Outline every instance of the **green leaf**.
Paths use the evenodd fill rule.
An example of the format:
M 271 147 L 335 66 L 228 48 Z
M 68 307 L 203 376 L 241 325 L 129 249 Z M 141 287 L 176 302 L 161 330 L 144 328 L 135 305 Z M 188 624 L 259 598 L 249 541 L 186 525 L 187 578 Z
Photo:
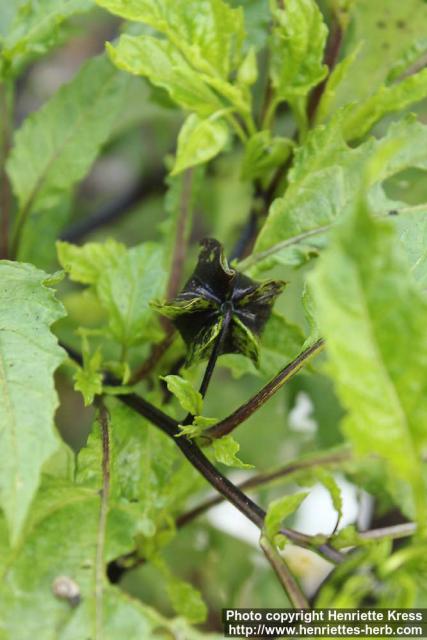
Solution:
M 165 282 L 165 272 L 163 266 L 163 257 L 162 250 L 158 245 L 151 243 L 145 243 L 130 249 L 122 256 L 117 264 L 103 271 L 98 281 L 97 290 L 101 303 L 109 315 L 109 328 L 112 335 L 125 349 L 139 343 L 146 337 L 158 332 L 153 326 L 153 312 L 149 304 L 152 299 L 160 295 Z
M 314 115 L 314 122 L 318 124 L 326 121 L 331 110 L 331 106 L 336 98 L 336 94 L 341 82 L 351 74 L 353 66 L 356 63 L 362 42 L 360 45 L 354 48 L 352 52 L 337 63 L 327 78 L 318 106 Z
M 55 207 L 48 210 L 39 211 L 34 211 L 27 221 L 24 227 L 19 247 L 19 253 L 20 261 L 30 263 L 43 270 L 49 271 L 57 266 L 57 255 L 55 243 L 69 219 L 72 211 L 72 195 L 71 193 L 64 196 L 61 200 Z
M 257 63 L 256 56 L 255 48 L 252 46 L 249 50 L 238 69 L 237 76 L 237 80 L 238 84 L 248 87 L 252 86 L 256 82 L 258 75 Z
M 196 114 L 191 114 L 187 119 L 182 127 L 178 137 L 178 146 L 176 159 L 172 174 L 175 175 L 190 167 L 207 162 L 221 152 L 228 140 L 228 128 L 223 121 L 210 119 L 201 120 Z
M 378 4 L 368 3 L 364 0 L 354 4 L 352 10 L 353 18 L 351 34 L 347 42 L 347 49 L 350 53 L 335 68 L 328 81 L 316 114 L 316 122 L 324 121 L 333 110 L 344 104 L 348 106 L 343 127 L 345 140 L 352 140 L 361 138 L 371 129 L 373 125 L 388 113 L 397 112 L 421 100 L 427 95 L 425 70 L 415 73 L 407 69 L 419 60 L 426 50 L 425 30 L 427 26 L 427 12 L 421 0 L 412 0 L 403 7 L 401 3 L 395 0 L 388 3 L 386 12 Z M 417 13 L 417 23 L 408 18 L 413 11 Z
M 189 381 L 177 375 L 168 375 L 161 378 L 166 381 L 168 389 L 178 400 L 182 408 L 189 413 L 196 416 L 201 414 L 203 409 L 203 399 L 201 395 L 193 386 Z
M 194 71 L 181 53 L 169 42 L 150 36 L 136 36 L 122 35 L 115 47 L 107 44 L 107 50 L 111 59 L 117 67 L 135 75 L 147 77 L 155 86 L 165 89 L 176 103 L 185 109 L 193 111 L 203 118 L 208 116 L 224 106 L 216 95 Z
M 0 498 L 7 520 L 12 540 L 16 543 L 32 499 L 37 489 L 42 465 L 59 445 L 54 429 L 53 418 L 58 402 L 52 374 L 64 359 L 64 354 L 50 330 L 50 326 L 64 315 L 63 307 L 56 299 L 53 291 L 46 282 L 49 276 L 29 265 L 0 261 L 0 425 L 2 437 L 0 476 L 1 494 Z
M 75 245 L 62 241 L 56 242 L 58 260 L 63 268 L 69 275 L 70 279 L 77 282 L 85 284 L 97 284 L 103 272 L 112 267 L 116 267 L 126 253 L 126 249 L 125 245 L 112 239 L 108 239 L 103 243 L 95 243 L 89 242 L 82 246 Z
M 316 313 L 313 290 L 310 285 L 310 281 L 306 281 L 303 289 L 302 299 L 306 320 L 309 326 L 310 332 L 308 337 L 301 348 L 305 349 L 307 348 L 321 338 L 316 319 Z
M 1 53 L 2 62 L 7 72 L 15 74 L 33 59 L 45 54 L 61 40 L 61 27 L 66 20 L 76 14 L 84 13 L 92 7 L 92 0 L 45 0 L 41 3 L 37 0 L 29 0 L 17 3 L 12 0 L 6 4 L 10 5 L 8 27 L 1 30 L 3 37 Z M 17 7 L 12 7 L 15 3 Z
M 37 112 L 29 117 L 15 135 L 13 148 L 7 164 L 7 169 L 19 206 L 19 217 L 18 226 L 23 223 L 31 212 L 47 210 L 57 206 L 63 197 L 68 194 L 74 185 L 86 175 L 112 128 L 121 106 L 126 84 L 126 76 L 121 75 L 103 56 L 88 61 L 71 82 L 63 87 Z
M 271 54 L 271 79 L 278 99 L 285 100 L 292 102 L 297 98 L 305 98 L 311 89 L 322 81 L 326 75 L 328 69 L 323 63 L 323 55 L 327 34 L 327 29 L 320 11 L 314 0 L 287 0 L 285 9 L 281 9 L 279 3 L 275 0 L 273 4 L 273 16 L 275 20 L 270 46 Z
M 103 384 L 103 376 L 101 371 L 102 357 L 101 353 L 98 349 L 92 356 L 84 354 L 84 366 L 78 368 L 78 369 L 74 376 L 74 388 L 82 393 L 84 400 L 84 404 L 87 406 L 92 404 L 95 396 L 102 394 Z
M 293 148 L 294 144 L 290 139 L 282 137 L 272 137 L 270 130 L 264 130 L 258 132 L 251 137 L 245 147 L 245 153 L 242 162 L 242 177 L 247 180 L 254 180 L 255 178 L 264 177 L 271 170 L 285 162 L 289 156 Z
M 308 494 L 306 491 L 291 495 L 286 495 L 270 503 L 264 523 L 264 528 L 266 536 L 271 540 L 279 533 L 284 519 L 295 512 Z
M 196 474 L 181 455 L 176 446 L 170 439 L 126 406 L 111 397 L 107 404 L 110 417 L 110 454 L 111 500 L 112 504 L 121 506 L 132 520 L 134 530 L 151 539 L 161 528 L 170 523 L 170 519 L 183 505 L 188 495 L 199 489 L 200 481 Z M 80 451 L 78 457 L 78 483 L 98 489 L 102 480 L 100 463 L 102 440 L 99 428 L 96 424 L 89 438 L 87 446 Z
M 357 0 L 350 9 L 351 23 L 344 50 L 345 54 L 352 54 L 355 49 L 359 49 L 356 62 L 348 73 L 344 75 L 336 91 L 335 99 L 330 106 L 330 114 L 340 106 L 354 102 L 362 103 L 387 82 L 398 61 L 405 57 L 410 64 L 406 53 L 412 49 L 417 42 L 425 38 L 427 26 L 427 4 L 422 0 L 406 0 L 404 4 L 399 0 L 388 0 L 385 8 L 383 3 L 366 0 Z
M 223 437 L 212 441 L 211 450 L 216 461 L 227 466 L 243 469 L 248 469 L 253 468 L 253 465 L 242 462 L 237 456 L 237 452 L 241 449 L 239 444 L 230 434 Z
M 223 78 L 227 78 L 231 70 L 236 67 L 241 55 L 241 47 L 244 36 L 243 9 L 232 9 L 224 0 L 160 0 L 154 4 L 152 2 L 133 0 L 97 0 L 98 4 L 112 12 L 130 20 L 143 22 L 166 35 L 170 41 L 184 55 L 187 60 L 197 71 L 211 75 L 219 74 Z
M 338 485 L 333 475 L 324 468 L 318 467 L 315 471 L 315 475 L 319 481 L 326 489 L 328 491 L 332 501 L 333 507 L 335 508 L 338 517 L 335 529 L 336 530 L 342 518 L 343 501 L 340 487 Z
M 106 562 L 132 549 L 132 522 L 122 507 L 109 506 L 106 523 L 100 518 L 100 491 L 84 487 L 77 487 L 65 482 L 51 481 L 47 477 L 37 496 L 29 525 L 26 529 L 24 542 L 13 553 L 2 544 L 1 555 L 9 560 L 3 573 L 0 589 L 0 633 L 3 637 L 30 640 L 35 637 L 41 637 L 45 640 L 74 640 L 91 637 L 115 640 L 125 632 L 130 638 L 156 639 L 171 634 L 180 633 L 186 638 L 193 638 L 193 632 L 184 621 L 166 620 L 153 610 L 108 584 L 105 575 Z M 77 595 L 74 602 L 59 594 L 58 580 L 71 582 Z M 98 458 L 98 468 L 102 461 Z
M 312 279 L 320 329 L 325 338 L 330 362 L 328 369 L 335 383 L 338 396 L 348 413 L 343 422 L 344 432 L 360 454 L 376 454 L 386 460 L 392 476 L 407 482 L 411 485 L 419 519 L 424 523 L 426 514 L 425 491 L 421 470 L 423 449 L 426 443 L 427 404 L 425 400 L 427 387 L 426 367 L 427 355 L 427 340 L 425 330 L 427 318 L 427 304 L 414 285 L 398 247 L 391 223 L 372 219 L 364 206 L 358 206 L 344 225 L 334 233 L 334 242 L 318 264 Z
M 343 132 L 345 140 L 354 140 L 362 137 L 371 129 L 374 124 L 387 114 L 390 113 L 401 111 L 410 105 L 420 101 L 427 96 L 427 68 L 418 73 L 410 76 L 395 84 L 389 86 L 383 85 L 368 98 L 364 102 L 353 105 L 347 110 L 345 119 L 343 125 Z
M 166 581 L 166 589 L 173 608 L 178 615 L 182 616 L 194 624 L 204 622 L 206 619 L 208 611 L 199 591 L 187 582 L 181 580 L 174 575 L 164 560 L 161 557 L 157 556 L 152 559 L 155 565 L 161 572 Z
M 177 104 L 203 118 L 227 109 L 239 111 L 252 127 L 251 96 L 246 84 L 239 83 L 231 84 L 230 76 L 236 72 L 241 62 L 244 35 L 243 12 L 241 8 L 233 9 L 223 0 L 179 0 L 175 2 L 160 0 L 154 7 L 148 3 L 128 2 L 121 0 L 101 0 L 100 4 L 124 17 L 144 22 L 165 35 L 167 40 L 145 35 L 135 37 L 123 35 L 115 48 L 106 45 L 111 57 L 117 66 L 131 73 L 148 77 L 153 84 L 166 90 Z M 250 58 L 245 67 L 251 66 Z M 247 72 L 253 75 L 253 68 Z
M 175 578 L 168 581 L 167 590 L 172 605 L 176 613 L 185 617 L 190 623 L 200 623 L 205 621 L 207 616 L 207 608 L 203 600 L 199 591 L 194 588 L 191 584 L 182 581 Z
M 338 220 L 350 210 L 365 178 L 364 168 L 373 158 L 378 158 L 378 166 L 369 174 L 366 186 L 370 205 L 376 215 L 383 215 L 392 209 L 399 209 L 403 205 L 389 200 L 385 195 L 380 182 L 411 166 L 427 168 L 427 127 L 410 118 L 405 119 L 391 126 L 386 136 L 379 140 L 369 140 L 353 150 L 345 144 L 339 131 L 338 123 L 343 115 L 338 115 L 338 121 L 332 121 L 326 126 L 320 126 L 310 133 L 304 145 L 298 149 L 293 167 L 289 175 L 289 186 L 284 196 L 274 201 L 266 222 L 259 235 L 255 248 L 255 254 L 247 261 L 247 265 L 266 260 L 266 266 L 271 255 L 282 264 L 298 265 L 317 253 L 325 243 L 324 236 Z
M 393 217 L 393 221 L 397 230 L 398 235 L 406 254 L 411 270 L 413 276 L 420 286 L 425 289 L 427 286 L 427 255 L 426 251 L 427 241 L 427 205 L 419 207 L 416 207 L 414 211 L 403 211 L 400 215 Z
M 217 423 L 219 421 L 215 418 L 212 418 L 199 415 L 196 415 L 193 420 L 191 424 L 187 425 L 179 425 L 179 427 L 181 434 L 186 436 L 189 438 L 198 438 L 209 427 Z

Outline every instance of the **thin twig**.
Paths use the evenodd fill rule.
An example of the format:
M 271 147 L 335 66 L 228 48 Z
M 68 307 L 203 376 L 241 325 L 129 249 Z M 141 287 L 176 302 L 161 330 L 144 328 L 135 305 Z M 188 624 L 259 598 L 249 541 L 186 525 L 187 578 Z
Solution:
M 253 501 L 216 468 L 208 459 L 194 442 L 182 435 L 177 422 L 137 394 L 119 395 L 118 399 L 154 424 L 173 440 L 190 463 L 209 483 L 244 515 L 260 529 L 262 529 L 266 512 Z M 289 528 L 284 528 L 280 532 L 291 541 L 298 545 L 318 552 L 334 562 L 340 562 L 342 558 L 341 554 L 327 544 L 313 545 L 313 538 Z
M 300 471 L 318 466 L 335 466 L 352 459 L 352 455 L 350 450 L 345 450 L 325 455 L 319 455 L 309 458 L 292 462 L 274 471 L 270 472 L 257 474 L 242 482 L 236 485 L 241 491 L 254 489 L 288 477 Z M 206 499 L 195 507 L 177 517 L 175 521 L 175 525 L 177 529 L 181 529 L 189 524 L 212 508 L 220 504 L 225 500 L 224 496 L 220 494 L 216 494 Z M 136 551 L 128 554 L 119 560 L 112 561 L 109 565 L 109 575 L 113 582 L 118 582 L 123 574 L 128 570 L 137 568 L 145 563 L 145 558 L 141 557 Z
M 268 538 L 262 535 L 260 539 L 260 546 L 269 562 L 274 570 L 293 607 L 297 609 L 308 609 L 311 607 L 283 557 L 278 552 L 274 546 L 268 539 Z
M 417 531 L 417 525 L 412 522 L 400 524 L 371 530 L 358 533 L 358 537 L 367 540 L 379 540 L 385 538 L 398 539 L 411 536 Z
M 257 474 L 242 482 L 237 485 L 240 490 L 249 490 L 254 489 L 260 486 L 264 486 L 277 480 L 283 479 L 305 469 L 308 469 L 319 466 L 335 466 L 347 461 L 351 460 L 352 456 L 350 450 L 346 450 L 326 455 L 317 455 L 311 458 L 292 462 L 274 471 Z M 178 517 L 176 521 L 177 528 L 181 528 L 213 507 L 223 502 L 225 498 L 221 495 L 215 495 L 207 499 L 197 506 Z
M 181 434 L 178 422 L 137 394 L 132 394 L 116 396 L 118 400 L 125 404 L 141 415 L 171 438 L 194 468 L 198 470 L 205 480 L 219 492 L 257 527 L 262 531 L 266 512 L 253 501 L 214 466 L 195 443 Z M 311 537 L 289 528 L 284 528 L 280 532 L 291 541 L 300 546 L 313 549 L 335 562 L 342 560 L 341 554 L 327 544 L 315 546 Z M 81 362 L 81 355 L 63 345 L 71 358 L 77 355 L 76 361 Z M 108 376 L 108 384 L 121 384 L 112 376 Z
M 242 492 L 214 467 L 208 459 L 194 442 L 182 435 L 177 422 L 136 394 L 117 396 L 119 400 L 150 421 L 172 439 L 192 465 L 216 489 L 252 522 L 259 528 L 262 528 L 265 512 L 247 496 Z
M 110 487 L 110 452 L 109 429 L 109 419 L 108 412 L 102 400 L 98 401 L 98 421 L 101 429 L 102 449 L 102 485 L 97 542 L 95 570 L 95 636 L 96 640 L 101 640 L 103 637 L 103 597 L 105 541 L 108 511 L 108 506 Z
M 262 406 L 292 377 L 314 356 L 322 350 L 324 345 L 323 339 L 320 339 L 304 351 L 296 358 L 282 369 L 279 373 L 248 401 L 227 417 L 203 432 L 203 436 L 211 440 L 219 438 L 230 433 Z

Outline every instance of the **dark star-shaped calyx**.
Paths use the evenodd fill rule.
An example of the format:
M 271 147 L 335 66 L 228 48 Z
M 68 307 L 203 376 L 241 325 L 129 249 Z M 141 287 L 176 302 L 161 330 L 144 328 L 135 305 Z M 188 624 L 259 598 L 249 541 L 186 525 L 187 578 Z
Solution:
M 275 300 L 285 286 L 286 282 L 270 280 L 260 283 L 253 280 L 242 273 L 230 267 L 225 257 L 222 245 L 214 239 L 206 239 L 201 242 L 202 247 L 196 268 L 183 289 L 174 299 L 156 307 L 161 314 L 171 318 L 187 345 L 187 364 L 210 356 L 216 340 L 221 331 L 226 313 L 231 315 L 228 329 L 222 344 L 221 353 L 238 353 L 248 356 L 257 364 L 258 360 L 258 339 L 270 315 Z

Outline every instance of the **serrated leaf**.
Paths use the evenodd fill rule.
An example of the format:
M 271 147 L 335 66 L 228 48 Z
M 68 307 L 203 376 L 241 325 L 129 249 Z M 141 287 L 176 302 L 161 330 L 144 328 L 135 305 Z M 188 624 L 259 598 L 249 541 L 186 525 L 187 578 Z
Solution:
M 42 3 L 36 0 L 29 0 L 15 4 L 12 0 L 6 3 L 10 8 L 8 25 L 1 30 L 3 37 L 1 54 L 7 73 L 20 71 L 23 65 L 46 53 L 61 40 L 61 25 L 73 15 L 83 13 L 89 10 L 92 6 L 91 0 L 46 0 Z
M 52 374 L 64 359 L 65 355 L 50 330 L 52 324 L 65 315 L 63 307 L 55 298 L 53 290 L 45 285 L 48 275 L 30 265 L 0 261 L 0 425 L 2 436 L 0 476 L 1 493 L 0 500 L 6 516 L 12 540 L 17 541 L 30 504 L 38 485 L 41 467 L 59 444 L 54 430 L 53 418 L 58 402 Z
M 358 206 L 348 220 L 334 235 L 334 243 L 320 261 L 312 278 L 320 329 L 325 338 L 330 362 L 329 371 L 335 383 L 337 393 L 348 414 L 343 422 L 344 432 L 360 454 L 376 454 L 386 460 L 391 475 L 409 483 L 421 522 L 425 521 L 425 490 L 421 470 L 421 455 L 426 443 L 425 425 L 427 418 L 426 389 L 427 341 L 425 331 L 427 316 L 427 304 L 413 284 L 408 268 L 398 248 L 392 225 L 371 218 L 364 206 Z
M 169 375 L 161 377 L 166 383 L 169 390 L 178 400 L 182 408 L 189 413 L 195 416 L 201 414 L 203 409 L 203 399 L 201 395 L 193 386 L 189 381 L 177 375 Z
M 227 466 L 243 469 L 248 469 L 253 468 L 253 465 L 242 462 L 237 456 L 237 452 L 241 449 L 239 444 L 230 434 L 223 437 L 212 441 L 211 450 L 216 461 Z
M 33 210 L 42 211 L 55 207 L 74 185 L 86 175 L 101 147 L 108 137 L 121 106 L 127 80 L 103 56 L 87 62 L 69 84 L 64 86 L 37 112 L 28 117 L 15 135 L 13 147 L 7 165 L 7 169 L 19 206 L 19 219 L 24 220 Z
M 112 12 L 130 20 L 143 22 L 166 35 L 170 41 L 186 58 L 189 63 L 198 71 L 211 75 L 219 74 L 222 78 L 227 78 L 231 69 L 235 67 L 240 58 L 240 50 L 244 35 L 243 14 L 242 9 L 234 9 L 222 0 L 159 0 L 154 5 L 152 2 L 133 0 L 97 0 L 98 4 Z
M 77 282 L 85 284 L 97 284 L 102 273 L 108 268 L 117 266 L 126 252 L 125 245 L 112 239 L 108 239 L 103 243 L 95 243 L 89 242 L 82 246 L 75 245 L 62 241 L 56 242 L 58 260 L 63 268 L 69 275 L 70 279 Z
M 45 640 L 77 640 L 88 637 L 115 640 L 125 632 L 131 638 L 156 639 L 175 632 L 191 639 L 193 632 L 184 621 L 167 620 L 148 607 L 108 584 L 105 575 L 105 563 L 132 548 L 133 525 L 125 510 L 114 506 L 109 508 L 105 528 L 100 519 L 100 501 L 99 488 L 75 487 L 71 483 L 46 480 L 37 497 L 23 543 L 13 553 L 13 561 L 3 573 L 0 589 L 0 634 L 4 637 L 25 640 L 40 636 Z M 61 595 L 56 585 L 59 579 L 71 581 L 77 594 L 74 603 Z M 1 557 L 11 559 L 11 551 L 2 544 Z M 99 549 L 105 535 L 104 549 Z M 101 460 L 98 456 L 97 464 L 101 467 Z
M 410 105 L 420 101 L 427 96 L 427 70 L 425 69 L 418 73 L 410 76 L 392 85 L 382 85 L 368 98 L 364 102 L 353 105 L 347 110 L 345 119 L 343 125 L 343 135 L 346 140 L 354 140 L 363 137 L 373 126 L 378 121 L 387 114 L 401 111 Z
M 264 523 L 264 530 L 267 537 L 271 540 L 280 532 L 283 520 L 296 511 L 308 494 L 307 492 L 303 492 L 284 496 L 270 503 Z
M 370 174 L 366 185 L 369 203 L 376 215 L 385 215 L 389 210 L 401 208 L 401 204 L 387 199 L 381 186 L 382 181 L 410 166 L 421 168 L 427 167 L 427 127 L 410 118 L 401 121 L 391 126 L 386 136 L 379 140 L 369 140 L 353 150 L 345 144 L 339 131 L 339 119 L 343 116 L 338 116 L 338 121 L 332 121 L 326 126 L 320 126 L 310 133 L 305 144 L 297 150 L 294 166 L 289 175 L 289 186 L 284 197 L 275 200 L 255 247 L 255 254 L 248 260 L 248 264 L 267 260 L 272 256 L 283 264 L 301 264 L 325 245 L 325 235 L 338 220 L 350 210 L 365 178 L 364 168 L 373 158 L 378 158 L 378 165 Z
M 323 62 L 323 55 L 327 34 L 327 29 L 320 11 L 316 3 L 312 0 L 291 0 L 286 2 L 285 9 L 280 8 L 279 2 L 273 2 L 273 13 L 276 23 L 273 29 L 270 46 L 271 54 L 271 78 L 278 97 L 285 100 L 293 100 L 297 97 L 305 97 L 312 88 L 322 81 L 328 71 Z
M 97 290 L 101 303 L 109 315 L 109 328 L 115 340 L 126 349 L 141 342 L 148 335 L 154 336 L 158 332 L 153 325 L 153 312 L 150 306 L 150 301 L 159 296 L 162 290 L 166 276 L 163 266 L 163 255 L 162 250 L 158 245 L 151 243 L 145 243 L 130 249 L 122 256 L 117 264 L 103 271 L 100 276 L 97 285 Z
M 175 175 L 190 167 L 207 162 L 218 154 L 224 147 L 228 140 L 228 127 L 223 121 L 219 120 L 200 119 L 196 114 L 191 114 L 187 119 L 181 129 L 178 138 L 178 143 L 176 159 L 172 174 Z
M 135 75 L 147 77 L 155 86 L 165 89 L 176 103 L 185 109 L 193 111 L 203 118 L 222 108 L 222 104 L 215 94 L 193 70 L 182 54 L 169 42 L 150 36 L 136 36 L 122 35 L 115 47 L 107 45 L 107 49 L 111 59 L 118 68 Z

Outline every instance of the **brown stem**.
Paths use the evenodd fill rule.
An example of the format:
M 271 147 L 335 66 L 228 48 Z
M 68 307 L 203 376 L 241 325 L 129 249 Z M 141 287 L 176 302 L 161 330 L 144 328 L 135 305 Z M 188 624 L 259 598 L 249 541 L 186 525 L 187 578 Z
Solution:
M 190 216 L 192 206 L 191 201 L 194 171 L 191 167 L 185 171 L 182 177 L 183 182 L 177 222 L 175 240 L 168 284 L 166 291 L 166 297 L 170 299 L 175 297 L 179 291 L 183 269 L 185 262 L 188 235 L 187 230 L 187 223 Z
M 409 522 L 362 532 L 357 535 L 364 540 L 379 540 L 385 538 L 397 539 L 411 536 L 415 534 L 418 526 L 412 522 Z
M 0 88 L 0 110 L 2 125 L 1 140 L 0 163 L 0 198 L 1 220 L 1 234 L 0 259 L 8 259 L 9 255 L 9 236 L 10 214 L 12 202 L 12 196 L 10 184 L 6 169 L 6 162 L 9 152 L 11 144 L 11 108 L 9 103 L 8 88 L 4 83 Z
M 192 205 L 192 194 L 194 171 L 192 168 L 185 171 L 182 178 L 183 182 L 178 214 L 175 238 L 168 282 L 166 288 L 166 297 L 169 299 L 176 297 L 180 287 L 187 249 L 188 235 L 188 221 L 191 215 Z M 160 359 L 172 344 L 174 338 L 175 330 L 171 322 L 167 318 L 162 318 L 161 322 L 166 334 L 162 341 L 152 347 L 149 356 L 135 372 L 131 379 L 131 383 L 134 384 L 147 377 L 152 371 Z
M 241 490 L 247 490 L 254 489 L 260 486 L 264 486 L 272 482 L 276 481 L 303 470 L 319 466 L 333 466 L 338 465 L 351 459 L 352 455 L 350 451 L 345 450 L 326 455 L 321 455 L 311 458 L 290 463 L 274 471 L 270 472 L 257 474 L 236 485 Z M 176 522 L 176 526 L 180 528 L 186 525 L 213 507 L 223 502 L 225 498 L 221 495 L 215 495 L 200 504 L 177 518 Z
M 290 602 L 295 609 L 309 609 L 310 606 L 295 578 L 289 568 L 285 560 L 278 552 L 274 545 L 265 536 L 261 536 L 260 541 L 260 545 L 265 555 L 275 572 Z
M 338 19 L 334 16 L 332 23 L 324 58 L 324 62 L 327 66 L 329 70 L 329 74 L 334 68 L 338 60 L 340 50 L 343 36 L 343 31 Z M 315 115 L 327 83 L 328 77 L 313 90 L 313 91 L 310 97 L 308 108 L 308 116 L 310 124 L 314 121 Z
M 126 395 L 118 395 L 117 399 L 131 408 L 161 430 L 172 439 L 193 467 L 198 470 L 205 480 L 221 494 L 262 531 L 266 512 L 253 501 L 216 468 L 193 441 L 182 435 L 177 422 L 162 411 L 135 393 Z M 282 534 L 294 543 L 307 548 L 313 548 L 311 537 L 289 528 L 281 529 Z M 327 544 L 321 544 L 317 548 L 319 553 L 337 561 L 343 557 Z M 81 356 L 74 351 L 62 345 L 71 357 L 81 363 Z M 121 384 L 118 380 L 110 376 L 107 384 Z
M 324 343 L 323 339 L 320 339 L 303 352 L 294 360 L 285 367 L 269 382 L 247 402 L 241 406 L 230 415 L 203 432 L 203 437 L 207 437 L 210 440 L 216 439 L 228 434 L 245 421 L 262 406 L 292 377 L 315 355 L 323 349 Z

